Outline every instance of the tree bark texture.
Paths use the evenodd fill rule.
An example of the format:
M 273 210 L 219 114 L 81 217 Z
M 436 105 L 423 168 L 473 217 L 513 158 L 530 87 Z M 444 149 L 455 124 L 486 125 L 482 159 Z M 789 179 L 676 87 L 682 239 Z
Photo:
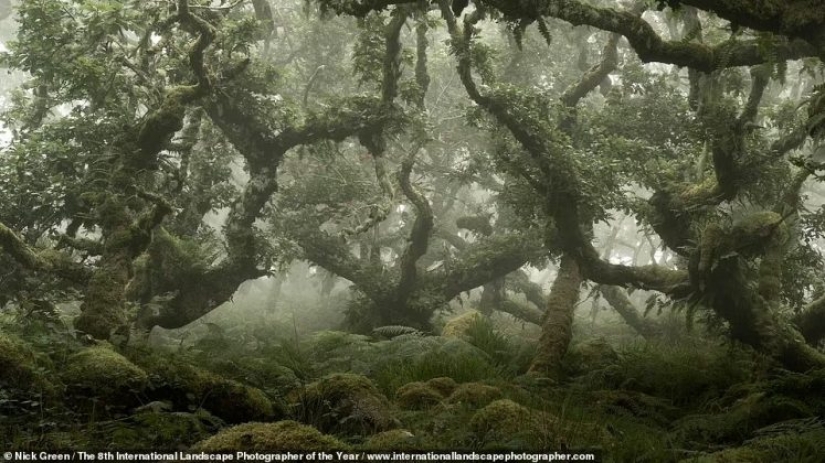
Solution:
M 583 279 L 579 266 L 575 258 L 569 255 L 564 255 L 561 260 L 558 275 L 552 286 L 551 293 L 548 299 L 548 306 L 539 341 L 538 349 L 529 371 L 538 374 L 555 374 L 569 346 L 572 336 L 572 327 L 574 311 L 579 298 L 580 289 Z

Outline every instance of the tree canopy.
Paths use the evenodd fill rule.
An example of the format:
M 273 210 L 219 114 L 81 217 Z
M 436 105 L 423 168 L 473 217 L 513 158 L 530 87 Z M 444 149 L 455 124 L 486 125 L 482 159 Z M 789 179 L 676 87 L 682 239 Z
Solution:
M 2 120 L 12 139 L 0 154 L 0 259 L 4 266 L 0 305 L 46 307 L 69 300 L 83 303 L 74 329 L 99 339 L 158 326 L 172 329 L 193 322 L 230 299 L 243 282 L 275 273 L 295 260 L 304 260 L 352 283 L 346 323 L 354 332 L 395 325 L 431 330 L 433 315 L 467 291 L 483 287 L 480 309 L 504 311 L 544 329 L 533 371 L 550 371 L 568 347 L 572 313 L 584 286 L 594 284 L 629 324 L 643 334 L 651 330 L 629 304 L 622 288 L 650 290 L 660 305 L 702 312 L 725 327 L 729 336 L 764 353 L 792 371 L 825 367 L 825 355 L 818 348 L 825 335 L 823 164 L 825 128 L 825 7 L 815 0 L 535 1 L 449 0 L 138 1 L 30 0 L 16 2 L 16 15 L 0 2 L 0 20 L 14 16 L 19 27 L 0 64 L 25 80 L 9 97 Z M 634 221 L 650 246 L 650 259 L 625 259 L 617 244 L 624 217 Z M 557 278 L 549 292 L 532 282 L 524 269 L 543 267 L 558 262 Z

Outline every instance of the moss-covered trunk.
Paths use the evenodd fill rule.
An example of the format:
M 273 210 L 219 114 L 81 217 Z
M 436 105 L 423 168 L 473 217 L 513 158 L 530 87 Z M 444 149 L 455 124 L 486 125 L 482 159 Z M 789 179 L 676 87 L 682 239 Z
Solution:
M 134 241 L 132 224 L 127 208 L 116 193 L 109 193 L 97 212 L 103 229 L 103 252 L 99 265 L 94 272 L 86 288 L 80 315 L 74 321 L 75 329 L 99 339 L 108 339 L 113 332 L 127 323 L 125 307 L 125 289 L 132 275 L 132 262 L 136 256 L 132 252 Z
M 97 339 L 108 339 L 113 332 L 127 324 L 127 318 L 125 308 L 125 288 L 131 278 L 129 269 L 131 260 L 122 250 L 117 250 L 102 257 L 100 267 L 95 271 L 89 282 L 81 308 L 82 312 L 74 321 L 74 325 L 77 330 L 90 335 Z
M 148 200 L 158 202 L 153 207 L 141 202 L 128 204 L 123 195 L 110 192 L 97 211 L 103 231 L 103 251 L 100 262 L 91 277 L 85 291 L 81 314 L 74 321 L 75 328 L 98 339 L 108 339 L 115 331 L 128 328 L 129 319 L 126 308 L 127 287 L 133 276 L 133 262 L 150 244 L 153 230 L 172 209 L 164 200 L 148 193 L 139 194 Z M 142 209 L 143 213 L 134 218 L 131 210 Z M 114 187 L 120 184 L 113 182 Z
M 801 334 L 775 312 L 775 305 L 768 302 L 762 294 L 749 288 L 736 259 L 731 259 L 727 262 L 723 261 L 713 273 L 711 278 L 712 284 L 707 288 L 712 302 L 713 309 L 729 323 L 730 331 L 733 338 L 750 346 L 776 360 L 786 368 L 795 371 L 806 371 L 812 369 L 825 367 L 825 356 L 814 348 L 807 344 Z
M 574 310 L 579 297 L 580 287 L 583 281 L 579 266 L 574 257 L 565 254 L 561 260 L 558 274 L 553 284 L 548 301 L 548 306 L 544 321 L 537 351 L 530 368 L 530 373 L 555 375 L 572 339 L 572 326 Z

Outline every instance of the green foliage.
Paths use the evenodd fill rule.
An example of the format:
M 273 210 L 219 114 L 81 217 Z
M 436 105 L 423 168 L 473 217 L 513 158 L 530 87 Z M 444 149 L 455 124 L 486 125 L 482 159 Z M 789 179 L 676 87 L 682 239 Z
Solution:
M 358 39 L 354 48 L 353 65 L 354 72 L 359 75 L 359 83 L 380 87 L 382 79 L 383 60 L 385 45 L 385 36 L 384 32 L 385 22 L 383 15 L 377 13 L 373 13 L 358 20 L 359 32 Z
M 145 307 L 170 303 L 180 289 L 206 290 L 203 274 L 229 263 L 221 230 L 225 210 L 251 223 L 252 269 L 264 272 L 312 254 L 330 259 L 328 270 L 359 275 L 350 318 L 376 338 L 329 331 L 309 336 L 272 315 L 202 323 L 208 335 L 181 343 L 177 358 L 132 351 L 128 360 L 102 345 L 84 350 L 63 323 L 62 301 L 81 302 L 85 286 L 19 267 L 8 255 L 0 256 L 0 306 L 14 317 L 17 336 L 0 335 L 0 441 L 27 448 L 121 445 L 125 448 L 173 447 L 176 434 L 199 440 L 225 421 L 271 420 L 288 416 L 282 397 L 296 393 L 301 418 L 354 439 L 398 423 L 386 411 L 399 404 L 403 430 L 369 438 L 365 448 L 417 445 L 520 448 L 602 444 L 615 461 L 670 461 L 713 444 L 743 446 L 707 456 L 717 460 L 810 460 L 823 437 L 808 416 L 823 415 L 822 384 L 820 371 L 761 380 L 763 366 L 747 353 L 712 343 L 623 349 L 618 355 L 597 342 L 575 345 L 567 359 L 575 388 L 551 386 L 535 377 L 511 388 L 508 382 L 527 369 L 534 351 L 525 341 L 505 337 L 487 319 L 471 318 L 448 339 L 423 334 L 430 315 L 448 303 L 434 291 L 421 291 L 407 305 L 428 320 L 381 320 L 394 307 L 379 300 L 393 288 L 415 214 L 394 183 L 392 195 L 377 179 L 373 155 L 381 154 L 388 177 L 415 148 L 415 183 L 435 212 L 437 228 L 418 266 L 423 286 L 452 271 L 472 273 L 495 252 L 518 254 L 543 239 L 545 249 L 529 260 L 538 267 L 562 246 L 549 213 L 569 205 L 547 191 L 575 202 L 586 231 L 591 220 L 608 220 L 617 209 L 652 223 L 649 192 L 698 197 L 716 187 L 708 136 L 730 137 L 752 82 L 740 68 L 718 70 L 718 113 L 700 118 L 689 103 L 683 70 L 648 66 L 629 56 L 610 74 L 611 90 L 588 95 L 572 110 L 557 100 L 596 60 L 606 33 L 548 18 L 513 18 L 525 5 L 508 5 L 504 14 L 487 1 L 485 21 L 463 27 L 478 33 L 468 48 L 471 73 L 498 116 L 468 100 L 436 14 L 415 11 L 434 39 L 426 51 L 431 82 L 424 110 L 405 117 L 397 107 L 381 106 L 375 92 L 384 78 L 386 13 L 373 11 L 376 1 L 334 0 L 281 2 L 266 34 L 244 3 L 191 1 L 191 11 L 216 32 L 197 69 L 193 27 L 176 22 L 174 2 L 33 0 L 19 3 L 20 32 L 0 64 L 28 74 L 29 82 L 13 92 L 2 120 L 15 138 L 0 154 L 0 218 L 31 246 L 53 253 L 59 245 L 76 264 L 98 270 L 100 245 L 117 243 L 124 235 L 98 239 L 102 224 L 143 220 L 153 206 L 142 190 L 167 199 L 175 210 L 156 231 L 148 255 L 123 264 L 123 282 L 101 275 L 116 296 L 127 279 Z M 737 196 L 718 207 L 714 196 L 685 212 L 694 222 L 690 235 L 755 209 L 769 210 L 784 193 L 793 172 L 773 143 L 802 124 L 816 140 L 825 132 L 823 86 L 816 87 L 803 112 L 795 96 L 819 76 L 820 60 L 787 64 L 773 34 L 720 28 L 721 20 L 702 14 L 701 24 L 683 35 L 684 46 L 701 35 L 708 46 L 728 41 L 714 59 L 724 68 L 746 38 L 767 61 L 772 79 L 756 121 L 743 140 L 727 140 L 736 153 Z M 804 210 L 798 223 L 789 224 L 805 245 L 790 246 L 783 262 L 780 320 L 822 294 L 821 249 L 825 212 Z M 195 449 L 329 450 L 348 446 L 303 424 L 248 424 L 222 432 Z M 490 238 L 459 237 L 474 248 L 463 254 L 454 229 L 455 217 L 469 214 L 496 217 Z M 244 171 L 264 167 L 280 184 L 276 196 L 257 199 L 262 215 L 241 200 L 259 184 L 246 184 Z M 415 103 L 424 89 L 410 79 L 412 34 L 402 28 L 400 105 Z M 59 404 L 51 394 L 66 386 L 73 404 L 82 396 L 108 407 L 112 420 L 88 424 L 90 413 Z M 172 116 L 152 112 L 199 78 L 210 80 L 209 94 L 184 108 L 172 101 Z M 140 137 L 152 141 L 158 156 L 119 176 L 112 175 L 133 161 Z M 238 118 L 252 117 L 259 125 L 221 118 L 220 98 L 239 104 Z M 141 400 L 165 401 L 171 409 L 129 411 L 137 391 Z M 376 210 L 391 211 L 380 223 L 355 237 L 344 233 L 373 219 Z M 738 253 L 749 279 L 766 257 Z M 387 152 L 369 154 L 359 142 L 382 136 Z M 142 131 L 152 121 L 175 131 L 183 114 L 184 129 L 173 134 Z M 90 237 L 94 246 L 73 249 L 59 238 Z M 612 440 L 589 423 L 610 421 Z M 243 135 L 230 142 L 226 134 L 239 126 Z M 345 16 L 315 18 L 313 9 Z M 331 320 L 338 306 L 317 310 Z M 672 433 L 668 423 L 687 414 Z M 682 268 L 686 263 L 675 258 L 666 264 Z M 798 81 L 793 70 L 813 73 Z M 650 307 L 672 303 L 654 298 Z M 287 307 L 299 315 L 306 305 Z
M 272 451 L 277 452 L 285 451 L 300 452 L 348 450 L 348 446 L 332 436 L 328 436 L 311 427 L 292 421 L 282 421 L 275 423 L 247 423 L 226 429 L 212 437 L 196 444 L 190 448 L 190 452 L 234 452 L 240 449 L 252 452 Z
M 535 352 L 535 346 L 530 344 L 509 339 L 503 334 L 497 332 L 491 320 L 485 317 L 476 317 L 470 324 L 464 333 L 466 341 L 487 354 L 494 365 L 506 375 L 517 375 L 525 373 L 529 367 Z
M 471 381 L 490 380 L 503 377 L 501 372 L 483 351 L 463 341 L 457 340 L 445 340 L 441 338 L 428 338 L 399 336 L 380 346 L 371 368 L 370 375 L 381 390 L 390 394 L 403 385 L 417 381 L 424 381 L 440 377 L 449 377 L 460 383 Z
M 52 410 L 54 397 L 62 386 L 59 381 L 49 370 L 53 367 L 50 361 L 14 335 L 3 333 L 0 337 L 0 371 L 4 371 L 0 379 L 0 428 L 14 429 L 20 424 L 28 423 L 33 426 L 46 426 L 51 421 L 42 419 L 42 410 Z M 0 433 L 0 438 L 10 439 L 9 432 Z
M 820 84 L 816 89 L 809 103 L 808 112 L 809 117 L 806 126 L 809 133 L 812 136 L 817 139 L 822 139 L 825 135 L 825 85 Z
M 469 424 L 471 429 L 477 436 L 484 448 L 511 449 L 515 450 L 547 448 L 560 444 L 562 439 L 557 418 L 546 413 L 530 409 L 508 399 L 500 399 L 492 402 L 477 411 L 472 418 Z
M 493 401 L 502 397 L 501 389 L 492 386 L 476 382 L 461 383 L 447 399 L 448 403 L 454 404 L 459 406 L 477 409 L 486 405 Z
M 377 336 L 388 338 L 391 338 L 402 335 L 423 335 L 422 332 L 415 328 L 405 326 L 395 325 L 390 325 L 388 326 L 384 326 L 373 329 L 373 333 Z
M 759 394 L 753 394 L 741 399 L 722 415 L 692 415 L 685 418 L 676 423 L 677 432 L 682 434 L 682 438 L 695 444 L 709 442 L 716 443 L 740 443 L 749 437 L 755 430 L 772 423 L 809 417 L 811 412 L 800 402 L 781 397 L 765 397 Z
M 679 405 L 701 405 L 711 398 L 719 395 L 735 384 L 749 379 L 760 372 L 754 372 L 754 359 L 752 354 L 738 348 L 707 345 L 675 345 L 658 344 L 630 346 L 619 352 L 618 363 L 588 372 L 578 380 L 589 387 L 604 388 L 618 388 L 643 392 L 653 396 L 669 398 Z
M 819 429 L 800 433 L 762 437 L 751 440 L 748 444 L 741 447 L 727 449 L 717 452 L 704 455 L 695 459 L 686 460 L 699 463 L 728 463 L 748 461 L 758 462 L 767 461 L 793 461 L 803 463 L 815 463 L 821 459 L 821 446 L 825 444 L 825 430 Z
M 363 436 L 394 428 L 397 424 L 394 418 L 387 398 L 382 395 L 369 379 L 363 376 L 343 373 L 326 376 L 308 385 L 304 388 L 293 391 L 291 395 L 295 415 L 303 422 L 309 423 L 321 430 L 329 433 L 353 436 Z
M 125 419 L 98 422 L 92 423 L 78 435 L 68 435 L 70 447 L 81 446 L 85 448 L 127 448 L 148 451 L 173 451 L 181 445 L 190 445 L 208 437 L 219 429 L 223 423 L 201 409 L 193 413 L 183 412 L 171 412 L 158 410 L 142 409 Z M 50 440 L 61 435 L 49 436 Z M 56 444 L 55 449 L 62 448 Z
M 153 353 L 141 350 L 128 351 L 127 356 L 149 374 L 149 385 L 146 394 L 151 397 L 156 397 L 160 400 L 171 400 L 178 408 L 186 410 L 195 410 L 203 408 L 229 423 L 237 423 L 255 420 L 265 420 L 284 415 L 284 410 L 270 400 L 266 394 L 260 390 L 220 376 L 192 365 L 167 353 Z

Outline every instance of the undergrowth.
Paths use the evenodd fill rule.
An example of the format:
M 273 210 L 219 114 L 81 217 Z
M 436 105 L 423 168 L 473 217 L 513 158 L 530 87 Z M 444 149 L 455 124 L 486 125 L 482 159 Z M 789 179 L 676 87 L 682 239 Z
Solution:
M 99 448 L 114 445 L 136 449 L 171 449 L 194 444 L 237 422 L 240 399 L 250 413 L 273 404 L 266 420 L 297 420 L 314 426 L 348 446 L 373 450 L 404 449 L 600 449 L 610 462 L 743 461 L 817 461 L 825 439 L 822 417 L 825 403 L 819 396 L 825 373 L 793 374 L 775 369 L 768 361 L 741 347 L 687 338 L 675 343 L 610 346 L 601 341 L 578 340 L 567 359 L 566 376 L 553 383 L 525 374 L 534 351 L 527 342 L 502 335 L 491 321 L 482 318 L 470 324 L 461 338 L 430 336 L 402 327 L 390 327 L 371 337 L 327 330 L 299 339 L 260 327 L 253 341 L 216 325 L 201 338 L 162 348 L 121 349 L 120 354 L 148 372 L 149 384 L 144 390 L 128 391 L 130 401 L 138 400 L 138 406 L 110 402 L 119 396 L 87 396 L 97 392 L 63 383 L 63 370 L 89 348 L 60 323 L 3 324 L 6 358 L 5 375 L 0 378 L 0 439 L 16 449 Z M 331 384 L 357 384 L 359 393 L 331 392 Z M 39 389 L 12 383 L 12 370 L 28 384 L 39 381 Z M 214 399 L 224 394 L 228 407 Z M 155 372 L 150 365 L 166 365 Z M 189 435 L 180 445 L 178 435 Z

